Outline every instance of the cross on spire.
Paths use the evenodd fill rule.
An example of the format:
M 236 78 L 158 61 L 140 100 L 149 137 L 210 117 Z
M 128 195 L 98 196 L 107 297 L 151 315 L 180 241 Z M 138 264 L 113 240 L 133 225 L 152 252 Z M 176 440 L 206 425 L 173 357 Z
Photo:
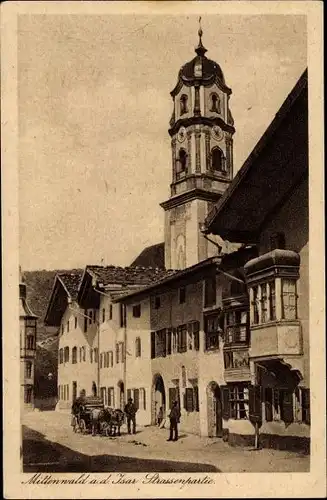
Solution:
M 203 46 L 202 41 L 203 32 L 201 24 L 201 16 L 200 16 L 198 21 L 199 23 L 199 28 L 198 32 L 199 40 L 198 46 L 195 48 L 195 52 L 200 56 L 204 56 L 207 51 L 207 49 Z

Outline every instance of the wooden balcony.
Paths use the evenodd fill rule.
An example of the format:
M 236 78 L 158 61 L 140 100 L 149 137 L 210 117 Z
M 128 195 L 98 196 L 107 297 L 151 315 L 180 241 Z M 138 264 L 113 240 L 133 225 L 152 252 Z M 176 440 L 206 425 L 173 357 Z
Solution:
M 251 375 L 249 366 L 241 366 L 243 367 L 231 368 L 225 369 L 224 374 L 225 382 L 229 383 L 232 382 L 237 382 L 250 381 L 251 379 Z

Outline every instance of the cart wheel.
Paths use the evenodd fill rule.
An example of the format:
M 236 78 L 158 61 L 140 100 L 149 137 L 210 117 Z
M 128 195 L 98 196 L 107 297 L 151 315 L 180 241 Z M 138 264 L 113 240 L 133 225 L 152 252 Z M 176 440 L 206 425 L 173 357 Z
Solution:
M 80 425 L 81 433 L 84 434 L 86 434 L 87 430 L 86 428 L 86 424 L 84 420 L 82 419 L 81 418 Z

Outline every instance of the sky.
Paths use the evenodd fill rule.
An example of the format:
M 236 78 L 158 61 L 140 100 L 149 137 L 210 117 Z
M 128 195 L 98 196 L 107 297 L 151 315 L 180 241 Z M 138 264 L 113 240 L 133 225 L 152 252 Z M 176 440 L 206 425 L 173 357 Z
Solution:
M 20 263 L 23 270 L 52 269 L 68 269 L 94 264 L 127 266 L 147 246 L 163 241 L 164 210 L 158 204 L 168 198 L 171 179 L 171 154 L 168 130 L 172 109 L 171 91 L 175 86 L 180 67 L 195 56 L 194 48 L 198 41 L 198 16 L 136 15 L 66 15 L 20 15 L 18 26 L 19 213 Z M 218 15 L 202 16 L 203 42 L 208 51 L 206 55 L 220 64 L 227 84 L 233 91 L 229 104 L 235 121 L 234 150 L 234 172 L 238 171 L 274 117 L 276 113 L 306 67 L 306 20 L 303 16 L 273 15 Z

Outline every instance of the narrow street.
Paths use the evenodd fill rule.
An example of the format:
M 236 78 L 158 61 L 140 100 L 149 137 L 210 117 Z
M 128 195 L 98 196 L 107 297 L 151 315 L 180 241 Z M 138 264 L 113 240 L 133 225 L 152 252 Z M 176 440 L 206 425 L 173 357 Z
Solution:
M 138 428 L 135 436 L 126 434 L 126 426 L 122 426 L 122 437 L 107 437 L 76 434 L 71 430 L 69 413 L 49 411 L 26 413 L 23 417 L 23 472 L 131 472 L 280 472 L 308 472 L 310 468 L 310 458 L 299 453 L 264 449 L 256 451 L 240 447 L 231 447 L 219 439 L 202 438 L 182 432 L 178 442 L 167 442 L 167 429 L 160 429 L 152 427 Z

